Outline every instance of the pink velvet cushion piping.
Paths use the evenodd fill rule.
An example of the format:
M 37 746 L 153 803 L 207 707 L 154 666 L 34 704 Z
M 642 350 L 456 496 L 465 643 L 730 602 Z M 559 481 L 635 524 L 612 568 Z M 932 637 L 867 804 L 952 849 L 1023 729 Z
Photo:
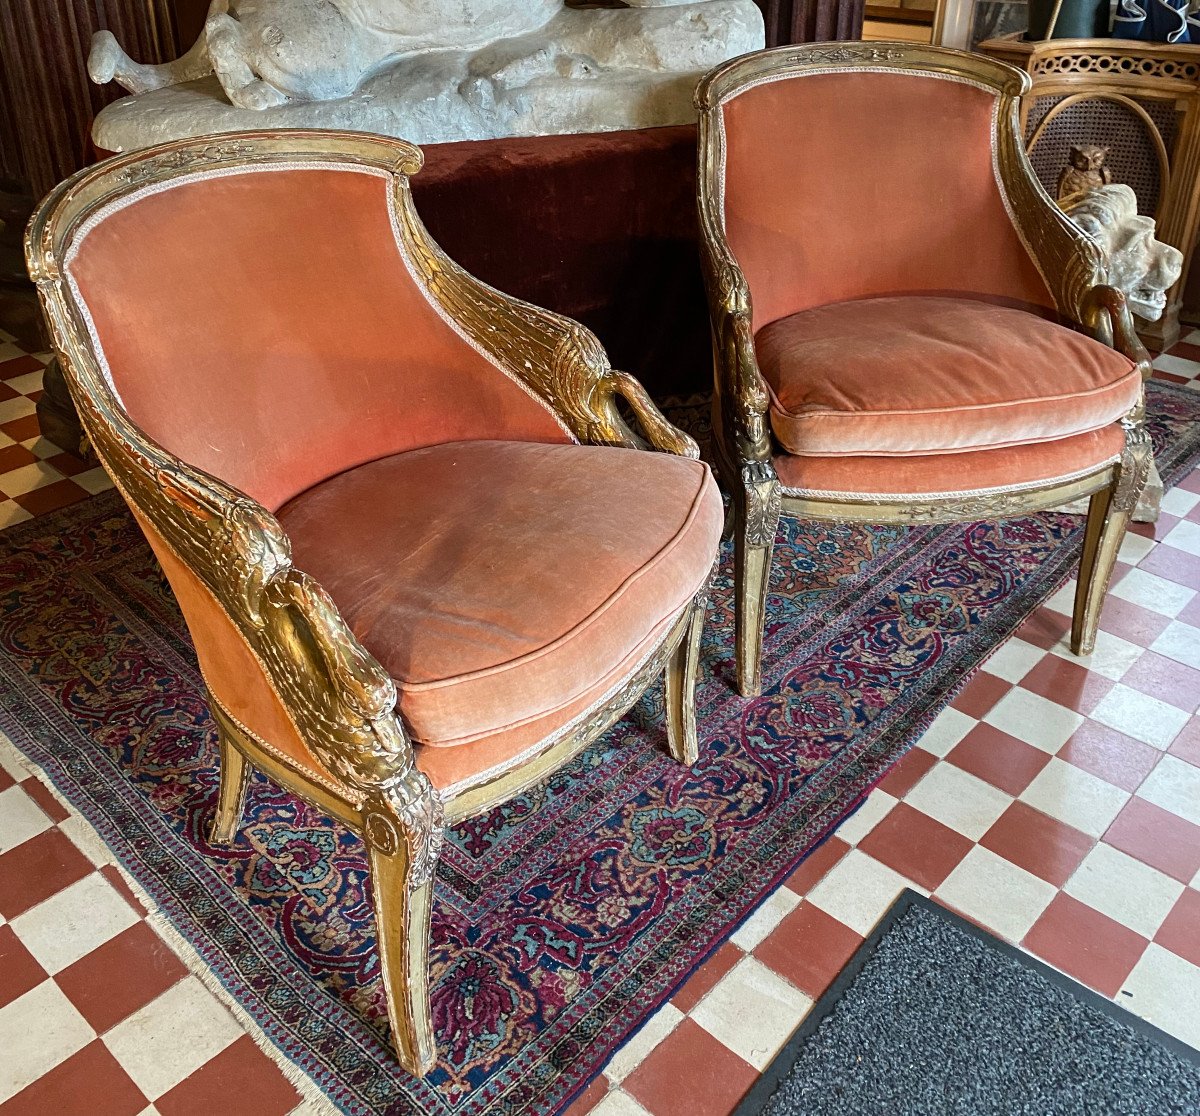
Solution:
M 288 503 L 278 514 L 292 541 L 295 564 L 324 584 L 357 636 L 398 682 L 400 711 L 418 743 L 430 746 L 465 744 L 567 711 L 602 682 L 633 671 L 650 635 L 678 613 L 704 582 L 715 558 L 722 521 L 722 502 L 707 466 L 685 458 L 606 447 L 482 441 L 450 443 L 399 454 L 356 467 L 317 485 Z
M 807 455 L 928 455 L 1044 442 L 1099 429 L 1117 420 L 1137 403 L 1141 381 L 1133 361 L 1094 340 L 1029 312 L 964 297 L 898 296 L 840 302 L 795 314 L 767 325 L 755 336 L 758 362 L 771 391 L 771 424 L 777 439 L 789 453 Z

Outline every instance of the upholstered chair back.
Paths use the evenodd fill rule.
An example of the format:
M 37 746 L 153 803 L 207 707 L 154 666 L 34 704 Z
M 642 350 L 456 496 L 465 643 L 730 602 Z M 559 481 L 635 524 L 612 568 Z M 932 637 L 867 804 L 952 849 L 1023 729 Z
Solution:
M 446 442 L 487 438 L 560 442 L 572 439 L 553 413 L 492 361 L 430 297 L 424 277 L 442 266 L 438 259 L 415 260 L 399 223 L 416 221 L 405 179 L 370 165 L 274 162 L 178 175 L 125 194 L 97 212 L 75 239 L 64 267 L 112 387 L 132 421 L 173 455 L 241 490 L 272 511 L 304 490 L 350 467 L 407 449 Z
M 722 212 L 727 243 L 747 280 L 752 298 L 754 330 L 801 310 L 848 299 L 894 294 L 946 293 L 1012 297 L 1017 291 L 1028 304 L 1050 308 L 1054 303 L 1018 233 L 997 170 L 997 114 L 1002 108 L 1001 91 L 995 86 L 932 70 L 876 71 L 861 67 L 836 72 L 813 66 L 798 73 L 768 74 L 722 97 L 719 119 L 724 152 Z

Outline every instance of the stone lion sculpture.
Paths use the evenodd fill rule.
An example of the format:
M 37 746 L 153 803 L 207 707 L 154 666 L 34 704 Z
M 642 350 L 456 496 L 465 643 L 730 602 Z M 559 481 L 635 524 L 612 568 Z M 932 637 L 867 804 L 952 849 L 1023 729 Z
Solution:
M 691 91 L 700 74 L 727 58 L 763 47 L 763 19 L 753 0 L 606 0 L 614 7 L 568 9 L 562 0 L 213 0 L 200 38 L 183 57 L 162 65 L 134 62 L 109 31 L 93 36 L 88 72 L 97 84 L 114 80 L 134 95 L 108 107 L 99 115 L 92 135 L 99 147 L 117 151 L 196 134 L 259 127 L 348 127 L 402 136 L 415 142 L 641 127 L 692 120 Z
M 1147 321 L 1157 320 L 1165 309 L 1167 292 L 1178 280 L 1182 272 L 1183 258 L 1179 250 L 1155 239 L 1155 219 L 1138 214 L 1136 196 L 1132 188 L 1123 184 L 1110 184 L 1097 187 L 1061 200 L 1060 205 L 1069 217 L 1103 247 L 1108 260 L 1109 282 L 1126 293 L 1131 311 Z

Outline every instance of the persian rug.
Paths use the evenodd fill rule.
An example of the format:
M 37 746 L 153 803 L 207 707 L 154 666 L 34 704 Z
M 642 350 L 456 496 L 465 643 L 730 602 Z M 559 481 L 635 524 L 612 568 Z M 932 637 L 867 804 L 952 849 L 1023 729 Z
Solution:
M 529 793 L 453 831 L 439 870 L 432 928 L 431 989 L 440 1061 L 424 1081 L 400 1071 L 389 1050 L 362 845 L 328 817 L 256 776 L 237 843 L 213 848 L 205 838 L 217 791 L 217 748 L 190 643 L 173 599 L 129 514 L 111 492 L 0 535 L 0 727 L 86 818 L 239 1009 L 344 1112 L 457 1116 L 555 1112 L 573 1098 L 619 1047 L 900 758 L 983 659 L 1068 577 L 1077 559 L 1082 519 L 1061 514 L 953 527 L 879 528 L 783 521 L 771 580 L 763 697 L 745 702 L 732 689 L 733 630 L 728 549 L 718 573 L 703 645 L 703 675 L 697 694 L 702 756 L 693 770 L 675 765 L 665 753 L 661 690 L 656 688 L 575 762 Z M 1200 454 L 1200 393 L 1158 383 L 1150 385 L 1150 424 L 1164 477 L 1177 480 Z
M 913 891 L 905 891 L 866 940 L 735 1111 L 734 1116 L 873 1116 L 878 1113 L 938 1114 L 942 1116 L 1012 1116 L 1015 1112 L 1045 1116 L 1086 1116 L 1090 1114 L 1184 1116 L 1200 1112 L 1200 1053 L 1052 968 Z

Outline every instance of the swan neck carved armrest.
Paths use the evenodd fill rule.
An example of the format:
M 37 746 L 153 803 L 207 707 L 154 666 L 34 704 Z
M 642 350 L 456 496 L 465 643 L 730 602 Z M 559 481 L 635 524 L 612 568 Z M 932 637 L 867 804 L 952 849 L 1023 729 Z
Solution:
M 500 292 L 475 278 L 447 256 L 429 236 L 417 215 L 406 182 L 396 192 L 397 217 L 420 281 L 446 314 L 509 373 L 547 404 L 582 443 L 643 448 L 647 441 L 654 449 L 692 458 L 700 456 L 695 441 L 672 425 L 651 400 L 640 383 L 629 374 L 612 369 L 601 343 L 592 332 L 573 320 Z M 641 427 L 645 441 L 628 428 L 617 406 L 617 397 L 623 399 Z
M 397 714 L 395 682 L 359 642 L 324 589 L 292 564 L 290 541 L 275 517 L 263 506 L 218 479 L 179 460 L 133 425 L 110 389 L 85 339 L 88 335 L 58 276 L 39 279 L 39 295 L 85 431 L 126 501 L 215 600 L 237 630 L 291 720 L 302 743 L 364 812 L 373 804 L 395 812 L 435 809 L 427 779 L 415 769 L 413 750 Z

